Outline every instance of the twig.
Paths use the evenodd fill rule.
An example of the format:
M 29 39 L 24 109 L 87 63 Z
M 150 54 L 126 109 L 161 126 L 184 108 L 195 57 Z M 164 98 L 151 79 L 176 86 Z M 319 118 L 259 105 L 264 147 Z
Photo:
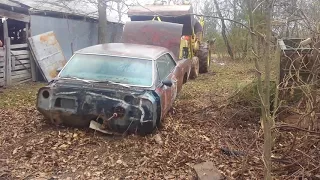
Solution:
M 280 129 L 285 128 L 294 129 L 306 132 L 313 134 L 319 135 L 320 137 L 320 132 L 314 131 L 309 130 L 305 129 L 290 125 L 284 124 L 282 125 L 278 125 L 272 128 L 273 129 Z

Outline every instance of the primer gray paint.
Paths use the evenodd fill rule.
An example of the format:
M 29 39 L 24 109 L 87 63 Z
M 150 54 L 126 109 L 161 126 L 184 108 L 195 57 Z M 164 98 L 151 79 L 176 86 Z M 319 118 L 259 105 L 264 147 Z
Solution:
M 67 61 L 71 57 L 73 52 L 86 47 L 98 44 L 98 23 L 94 22 L 85 21 L 62 18 L 49 17 L 47 16 L 31 15 L 31 35 L 34 36 L 51 31 L 55 33 L 57 39 L 61 47 Z M 123 25 L 114 23 L 108 23 L 107 28 L 108 36 L 107 38 L 108 42 L 119 42 L 120 40 L 123 29 Z

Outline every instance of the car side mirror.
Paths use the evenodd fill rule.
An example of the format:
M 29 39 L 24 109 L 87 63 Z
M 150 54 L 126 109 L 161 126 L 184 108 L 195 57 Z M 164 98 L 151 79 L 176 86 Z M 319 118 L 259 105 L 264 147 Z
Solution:
M 57 71 L 55 72 L 60 73 L 63 67 L 60 67 L 55 70 Z
M 173 83 L 172 80 L 168 79 L 167 79 L 163 81 L 162 80 L 162 84 L 167 86 L 170 87 L 174 84 Z

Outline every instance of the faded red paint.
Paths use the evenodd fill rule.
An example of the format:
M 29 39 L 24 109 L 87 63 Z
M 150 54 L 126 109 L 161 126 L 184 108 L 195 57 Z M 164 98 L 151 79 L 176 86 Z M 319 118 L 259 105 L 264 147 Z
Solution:
M 152 21 L 137 22 L 131 21 L 133 22 L 127 22 L 124 28 L 122 39 L 122 43 L 131 43 L 157 46 L 164 47 L 168 49 L 173 52 L 176 57 L 179 56 L 181 36 L 182 34 L 182 24 L 176 24 L 164 22 Z

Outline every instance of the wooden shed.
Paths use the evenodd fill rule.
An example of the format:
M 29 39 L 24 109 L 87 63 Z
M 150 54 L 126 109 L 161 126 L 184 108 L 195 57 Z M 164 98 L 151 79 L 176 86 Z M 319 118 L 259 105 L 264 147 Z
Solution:
M 35 0 L 2 0 L 0 3 L 0 40 L 3 44 L 0 48 L 0 86 L 10 86 L 32 80 L 35 81 L 43 79 L 37 65 L 37 59 L 33 60 L 32 52 L 30 51 L 28 38 L 50 32 L 54 32 L 55 36 L 61 47 L 62 52 L 67 61 L 72 56 L 73 52 L 85 47 L 98 44 L 98 20 L 97 11 L 94 6 L 82 8 L 88 5 L 84 3 L 70 4 L 70 8 L 65 5 L 54 5 L 42 3 L 42 6 L 38 6 Z M 123 24 L 111 19 L 106 20 L 108 33 L 107 38 L 108 42 L 119 42 L 123 28 Z

